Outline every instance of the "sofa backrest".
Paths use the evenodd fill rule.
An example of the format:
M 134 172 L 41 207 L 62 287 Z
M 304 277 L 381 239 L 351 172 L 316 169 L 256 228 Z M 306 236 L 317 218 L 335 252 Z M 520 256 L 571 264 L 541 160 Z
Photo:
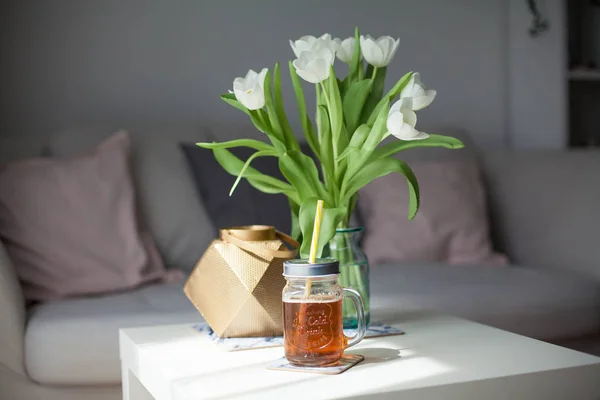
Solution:
M 542 151 L 487 152 L 482 159 L 490 206 L 494 238 L 500 250 L 508 254 L 513 262 L 534 267 L 549 267 L 574 269 L 600 278 L 600 150 L 567 151 L 566 150 Z
M 32 157 L 37 157 L 47 153 L 47 138 L 32 136 L 4 136 L 0 135 L 0 166 L 22 159 Z
M 482 152 L 475 147 L 464 132 L 447 130 L 442 133 L 458 137 L 467 143 L 467 148 L 457 151 L 449 151 L 445 149 L 417 149 L 401 154 L 409 163 L 414 160 L 481 158 L 488 195 L 494 242 L 498 250 L 505 252 L 514 263 L 535 267 L 552 267 L 577 269 L 600 277 L 600 151 L 526 151 Z M 220 141 L 250 136 L 253 130 L 247 127 L 218 127 L 204 128 L 174 126 L 165 127 L 126 127 L 131 134 L 133 143 L 133 168 L 143 220 L 147 223 L 167 264 L 190 271 L 214 237 L 214 228 L 198 198 L 190 172 L 179 144 L 183 142 Z M 93 147 L 107 136 L 121 128 L 120 125 L 71 129 L 54 135 L 46 141 L 35 138 L 0 138 L 0 164 L 24 157 L 40 155 L 44 151 L 55 156 L 73 156 Z

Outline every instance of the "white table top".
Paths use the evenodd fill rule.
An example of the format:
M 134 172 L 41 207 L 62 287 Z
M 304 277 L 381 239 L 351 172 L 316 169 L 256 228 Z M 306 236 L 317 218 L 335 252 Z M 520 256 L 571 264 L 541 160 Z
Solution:
M 341 375 L 326 375 L 266 370 L 266 365 L 283 355 L 283 348 L 226 352 L 199 334 L 189 325 L 180 325 L 127 329 L 120 331 L 121 359 L 124 367 L 133 373 L 156 400 L 213 399 L 289 399 L 392 398 L 415 399 L 433 398 L 456 399 L 474 398 L 503 399 L 600 398 L 600 358 L 549 344 L 458 318 L 423 312 L 403 316 L 393 323 L 405 331 L 406 335 L 367 339 L 347 352 L 365 355 L 365 360 Z

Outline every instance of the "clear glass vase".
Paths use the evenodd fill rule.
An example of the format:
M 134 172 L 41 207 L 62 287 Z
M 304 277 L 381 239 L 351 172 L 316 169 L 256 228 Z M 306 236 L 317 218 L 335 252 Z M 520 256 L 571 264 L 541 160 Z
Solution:
M 364 229 L 361 227 L 351 228 L 337 229 L 334 237 L 329 243 L 324 252 L 324 256 L 338 259 L 340 264 L 340 273 L 339 282 L 342 287 L 353 289 L 359 292 L 364 302 L 366 324 L 368 325 L 370 321 L 370 298 L 369 265 L 367 257 L 361 248 L 359 242 Z M 344 300 L 343 305 L 343 324 L 345 329 L 357 328 L 358 324 L 356 313 L 353 303 L 348 300 Z

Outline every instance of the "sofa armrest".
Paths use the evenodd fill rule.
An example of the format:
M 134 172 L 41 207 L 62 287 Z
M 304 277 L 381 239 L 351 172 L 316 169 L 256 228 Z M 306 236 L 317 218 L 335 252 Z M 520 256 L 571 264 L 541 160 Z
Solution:
M 0 365 L 16 373 L 25 375 L 24 356 L 24 340 L 26 317 L 25 302 L 19 281 L 10 259 L 2 243 L 0 241 L 0 343 Z

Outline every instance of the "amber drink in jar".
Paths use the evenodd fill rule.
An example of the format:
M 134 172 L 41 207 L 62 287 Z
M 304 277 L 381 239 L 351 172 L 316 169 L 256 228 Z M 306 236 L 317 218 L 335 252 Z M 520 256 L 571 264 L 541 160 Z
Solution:
M 315 263 L 310 263 L 306 260 L 289 260 L 284 263 L 284 275 L 287 281 L 282 297 L 283 302 L 284 346 L 285 356 L 291 364 L 304 366 L 322 366 L 335 363 L 341 358 L 346 348 L 354 345 L 363 340 L 366 328 L 363 303 L 360 294 L 354 290 L 343 288 L 338 284 L 339 270 L 339 263 L 336 259 L 317 259 Z M 342 301 L 346 297 L 352 299 L 356 307 L 359 322 L 356 335 L 352 337 L 345 336 L 343 329 Z

